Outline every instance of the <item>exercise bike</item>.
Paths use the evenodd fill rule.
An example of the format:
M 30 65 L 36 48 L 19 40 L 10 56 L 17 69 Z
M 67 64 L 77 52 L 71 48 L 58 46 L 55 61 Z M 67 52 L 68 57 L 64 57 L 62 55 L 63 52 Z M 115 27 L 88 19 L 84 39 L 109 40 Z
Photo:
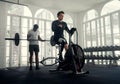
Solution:
M 60 60 L 62 59 L 60 58 L 62 54 L 61 49 L 61 44 L 63 40 L 64 42 L 64 39 L 60 38 L 59 41 L 59 45 L 58 43 L 59 49 L 59 55 L 58 53 L 59 57 L 58 59 L 57 57 L 57 62 L 55 63 L 59 63 L 58 67 L 54 70 L 50 70 L 50 72 L 63 71 L 70 71 L 71 69 L 72 73 L 77 74 L 85 74 L 90 72 L 86 71 L 82 71 L 82 69 L 84 65 L 85 62 L 84 53 L 82 49 L 78 44 L 78 33 L 76 29 L 75 28 L 71 28 L 69 35 L 69 42 L 68 49 L 65 54 L 64 56 L 64 60 Z M 76 36 L 77 44 L 75 44 L 73 43 L 71 38 L 75 31 L 76 31 Z M 51 40 L 51 45 L 54 46 L 55 44 L 54 40 L 54 36 L 52 36 L 50 42 Z

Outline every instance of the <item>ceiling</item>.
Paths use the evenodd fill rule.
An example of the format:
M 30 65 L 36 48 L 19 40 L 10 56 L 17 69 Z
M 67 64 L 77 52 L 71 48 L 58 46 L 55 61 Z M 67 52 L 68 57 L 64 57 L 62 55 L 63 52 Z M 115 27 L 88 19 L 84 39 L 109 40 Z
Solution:
M 66 10 L 72 12 L 77 12 L 89 9 L 95 6 L 96 5 L 98 5 L 102 3 L 105 3 L 112 0 L 1 0 L 3 1 L 18 2 L 25 5 L 34 5 L 40 7 L 52 9 L 62 10 Z
M 95 6 L 95 5 L 103 3 L 110 1 L 111 0 L 22 0 L 20 1 L 25 1 L 26 5 L 27 4 L 38 6 L 45 8 L 55 9 L 60 10 L 66 10 L 72 12 L 77 12 L 88 9 Z

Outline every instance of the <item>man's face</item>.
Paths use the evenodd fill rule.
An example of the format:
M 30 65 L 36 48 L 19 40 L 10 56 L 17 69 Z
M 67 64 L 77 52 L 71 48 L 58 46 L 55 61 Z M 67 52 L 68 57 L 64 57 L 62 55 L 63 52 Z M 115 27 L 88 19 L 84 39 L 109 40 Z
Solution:
M 58 20 L 63 20 L 64 14 L 62 13 L 60 13 L 58 17 Z
M 38 27 L 34 27 L 33 30 L 36 31 L 37 31 Z

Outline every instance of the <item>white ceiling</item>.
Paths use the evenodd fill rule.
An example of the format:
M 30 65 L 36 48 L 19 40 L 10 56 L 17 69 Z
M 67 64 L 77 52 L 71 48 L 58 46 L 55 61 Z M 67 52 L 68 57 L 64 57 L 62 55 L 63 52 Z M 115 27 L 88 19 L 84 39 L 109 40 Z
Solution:
M 102 3 L 105 3 L 112 0 L 3 0 L 6 1 L 11 1 L 18 2 L 18 1 L 23 4 L 28 5 L 34 5 L 40 7 L 52 9 L 62 10 L 66 10 L 72 12 L 77 12 L 91 8 L 95 6 L 96 5 L 98 5 Z

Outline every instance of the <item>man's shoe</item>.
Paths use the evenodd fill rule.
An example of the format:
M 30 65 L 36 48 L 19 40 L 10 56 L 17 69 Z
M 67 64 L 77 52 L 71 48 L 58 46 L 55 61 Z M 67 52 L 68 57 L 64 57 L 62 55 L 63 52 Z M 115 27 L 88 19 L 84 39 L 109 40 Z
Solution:
M 37 67 L 36 66 L 36 70 L 39 70 L 41 68 Z
M 32 70 L 32 66 L 31 67 L 30 65 L 29 70 Z

